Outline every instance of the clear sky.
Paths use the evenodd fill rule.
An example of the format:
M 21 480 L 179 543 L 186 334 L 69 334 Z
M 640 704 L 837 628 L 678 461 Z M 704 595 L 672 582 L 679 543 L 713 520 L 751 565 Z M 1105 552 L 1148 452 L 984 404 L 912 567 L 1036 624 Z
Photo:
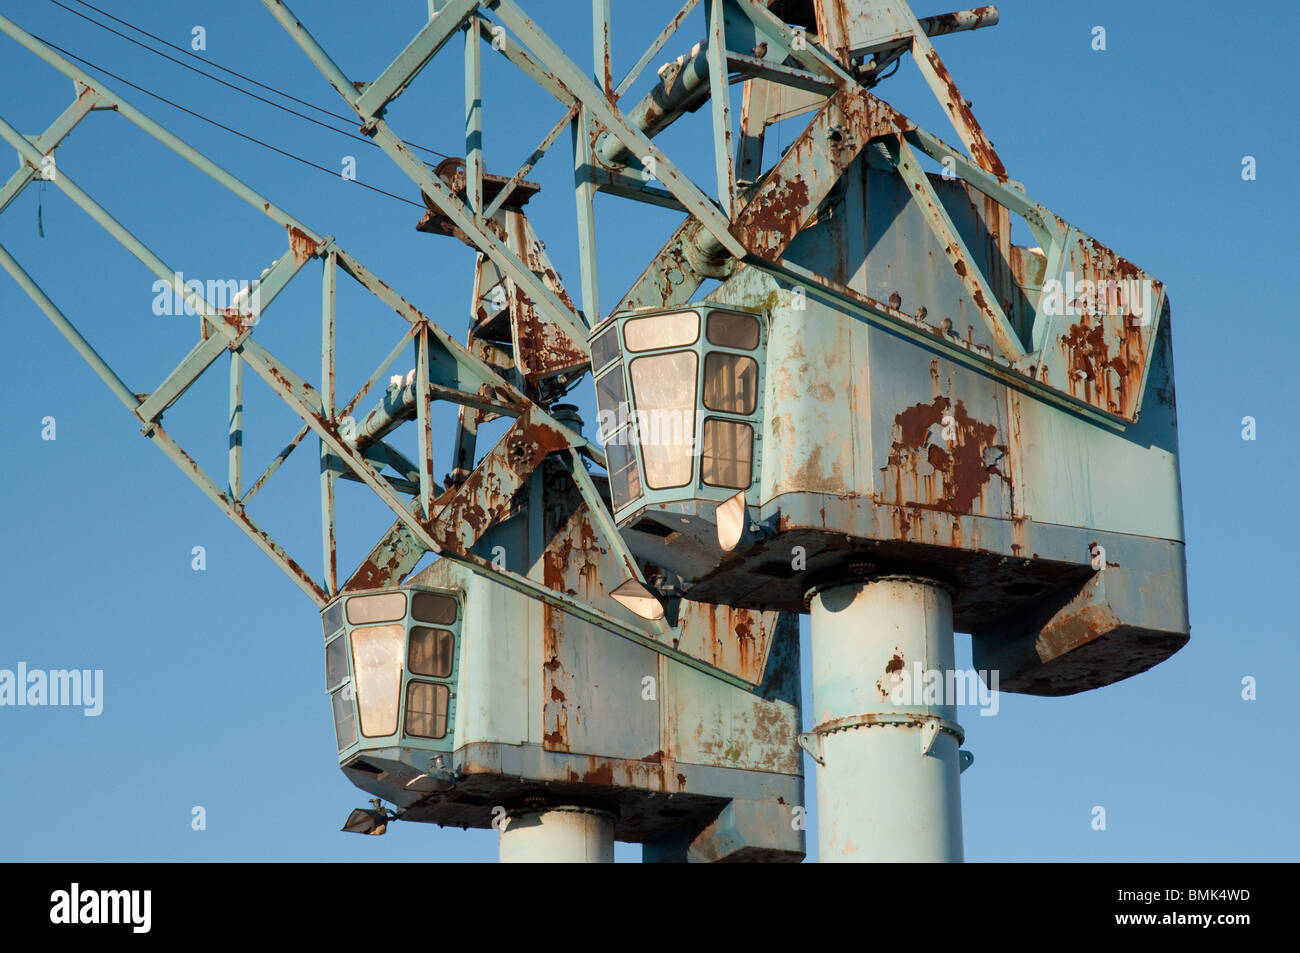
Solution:
M 1189 646 L 1153 671 L 1098 691 L 1054 700 L 1004 694 L 997 717 L 962 716 L 976 763 L 961 779 L 968 860 L 1297 860 L 1300 834 L 1292 793 L 1300 782 L 1292 741 L 1300 637 L 1294 613 L 1297 467 L 1294 354 L 1298 137 L 1290 73 L 1300 9 L 1292 2 L 1007 2 L 998 27 L 935 42 L 1011 173 L 1040 201 L 1165 281 L 1171 292 L 1193 632 Z M 103 669 L 104 713 L 91 719 L 74 709 L 0 707 L 0 860 L 494 860 L 495 833 L 396 824 L 383 839 L 338 833 L 348 810 L 366 801 L 337 768 L 315 608 L 132 424 L 132 419 L 7 274 L 0 274 L 2 504 L 0 667 Z M 473 257 L 459 242 L 414 232 L 420 209 L 296 163 L 108 79 L 115 91 L 366 263 L 460 340 L 464 338 Z M 187 275 L 256 275 L 284 250 L 284 232 L 118 117 L 95 114 L 60 149 L 58 166 Z M 137 391 L 151 391 L 194 341 L 194 321 L 152 314 L 152 276 L 54 188 L 29 188 L 0 218 L 0 239 Z M 37 35 L 193 110 L 334 170 L 351 154 L 360 180 L 418 201 L 416 190 L 379 150 L 285 114 L 169 63 L 45 0 L 0 0 L 0 11 Z M 258 1 L 99 0 L 95 5 L 184 47 L 202 25 L 210 59 L 336 112 L 346 108 Z M 351 77 L 374 78 L 424 21 L 425 0 L 294 0 L 291 6 Z M 485 56 L 485 143 L 490 171 L 510 175 L 560 114 L 553 101 L 521 96 L 511 67 Z M 602 306 L 610 309 L 675 223 L 667 211 L 625 219 L 628 202 L 599 200 Z M 394 124 L 410 140 L 459 155 L 460 57 L 441 57 L 393 110 Z M 0 117 L 36 135 L 72 100 L 71 83 L 0 36 Z M 272 480 L 257 516 L 293 551 L 314 559 L 320 537 L 313 440 Z M 168 426 L 216 476 L 224 473 L 225 374 L 216 368 L 167 415 Z M 319 286 L 305 274 L 269 312 L 258 339 L 306 372 L 317 366 Z M 559 183 L 530 204 L 529 215 L 576 294 L 572 193 Z M 356 293 L 342 307 L 363 331 L 340 372 L 359 382 L 397 338 L 399 321 Z M 294 434 L 297 420 L 265 392 L 248 396 L 246 465 L 255 475 Z M 627 70 L 678 4 L 614 0 L 615 76 Z M 590 62 L 588 4 L 544 0 L 526 5 L 581 65 Z M 908 60 L 878 94 L 947 139 L 956 141 Z M 707 137 L 674 132 L 663 142 L 701 184 L 712 180 Z M 562 140 L 534 178 L 563 183 L 571 152 Z M 379 515 L 360 488 L 345 487 L 353 512 Z M 343 537 L 354 560 L 373 534 Z M 206 809 L 207 830 L 191 830 L 193 807 Z M 206 547 L 206 570 L 191 569 L 193 547 Z M 1093 806 L 1106 808 L 1107 830 L 1092 829 Z M 969 665 L 969 638 L 958 635 L 958 665 Z M 1257 440 L 1242 440 L 1244 416 L 1256 418 Z M 1243 677 L 1257 680 L 1257 700 L 1242 699 Z M 1106 28 L 1106 50 L 1093 50 L 1094 26 Z M 42 440 L 43 418 L 54 417 L 56 440 Z M 1243 157 L 1254 156 L 1257 178 L 1243 179 Z M 619 860 L 639 860 L 639 848 L 619 845 Z M 913 6 L 922 16 L 956 7 Z

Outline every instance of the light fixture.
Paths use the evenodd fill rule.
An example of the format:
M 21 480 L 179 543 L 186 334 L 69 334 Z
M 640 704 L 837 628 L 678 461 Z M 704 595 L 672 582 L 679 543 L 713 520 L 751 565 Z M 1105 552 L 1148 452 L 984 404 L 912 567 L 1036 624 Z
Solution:
M 611 597 L 635 614 L 646 620 L 655 621 L 664 618 L 665 612 L 664 607 L 657 596 L 643 584 L 634 579 L 629 579 L 610 592 Z
M 714 512 L 715 529 L 719 546 L 723 552 L 745 550 L 776 535 L 779 521 L 779 513 L 773 514 L 761 522 L 756 519 L 746 503 L 745 491 L 741 491 L 716 506 Z
M 371 809 L 354 809 L 350 814 L 341 830 L 345 832 L 360 833 L 374 836 L 383 835 L 386 831 L 387 822 L 397 815 L 391 814 L 382 807 L 380 799 L 372 799 L 371 803 L 375 806 Z
M 740 491 L 717 506 L 715 510 L 716 531 L 719 545 L 723 551 L 730 552 L 738 546 L 745 534 L 750 522 L 744 492 Z

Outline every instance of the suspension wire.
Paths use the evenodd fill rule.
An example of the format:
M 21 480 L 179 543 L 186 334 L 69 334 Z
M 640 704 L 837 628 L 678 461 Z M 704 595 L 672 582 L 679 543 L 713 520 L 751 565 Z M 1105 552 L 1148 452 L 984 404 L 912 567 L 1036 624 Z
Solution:
M 248 90 L 167 54 L 66 5 L 58 0 L 49 0 L 52 4 L 145 50 L 235 91 L 322 127 L 373 146 L 377 144 L 367 137 L 342 129 Z M 276 88 L 170 42 L 138 26 L 104 11 L 83 0 L 74 1 L 126 27 L 212 67 L 333 118 L 352 125 L 356 123 L 356 118 L 331 111 Z M 441 158 L 452 158 L 448 154 L 410 141 L 403 140 L 406 145 Z
M 41 42 L 65 56 L 159 101 L 249 142 L 323 172 L 336 179 L 340 178 L 338 172 L 302 156 L 274 145 L 223 123 L 130 81 L 67 50 L 37 35 Z M 344 179 L 370 190 L 424 210 L 424 205 L 357 179 Z

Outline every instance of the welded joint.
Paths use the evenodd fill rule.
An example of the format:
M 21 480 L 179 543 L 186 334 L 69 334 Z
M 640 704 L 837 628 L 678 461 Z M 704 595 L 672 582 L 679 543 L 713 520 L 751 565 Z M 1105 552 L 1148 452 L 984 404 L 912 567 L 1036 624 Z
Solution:
M 831 720 L 815 727 L 811 733 L 820 736 L 865 728 L 892 727 L 918 727 L 922 729 L 921 740 L 922 755 L 928 754 L 939 734 L 946 733 L 955 738 L 960 746 L 965 740 L 964 730 L 955 722 L 949 721 L 941 716 L 910 711 L 869 713 Z
M 512 819 L 539 814 L 563 814 L 586 815 L 615 821 L 619 820 L 621 812 L 616 804 L 543 792 L 538 792 L 525 796 L 518 802 L 506 805 L 506 817 Z

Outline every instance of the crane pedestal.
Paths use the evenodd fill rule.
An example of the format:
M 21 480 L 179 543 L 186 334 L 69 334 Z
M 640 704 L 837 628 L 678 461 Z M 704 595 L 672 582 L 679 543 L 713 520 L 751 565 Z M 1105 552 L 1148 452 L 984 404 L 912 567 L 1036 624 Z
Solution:
M 614 858 L 615 817 L 611 812 L 593 807 L 573 805 L 548 806 L 511 809 L 500 831 L 499 846 L 499 861 L 503 863 L 612 863 Z
M 810 598 L 814 731 L 803 739 L 816 760 L 819 854 L 821 862 L 960 862 L 963 858 L 959 785 L 961 729 L 956 723 L 956 706 L 943 688 L 951 684 L 954 661 L 952 602 L 948 589 L 938 581 L 917 577 L 894 576 L 814 587 Z

